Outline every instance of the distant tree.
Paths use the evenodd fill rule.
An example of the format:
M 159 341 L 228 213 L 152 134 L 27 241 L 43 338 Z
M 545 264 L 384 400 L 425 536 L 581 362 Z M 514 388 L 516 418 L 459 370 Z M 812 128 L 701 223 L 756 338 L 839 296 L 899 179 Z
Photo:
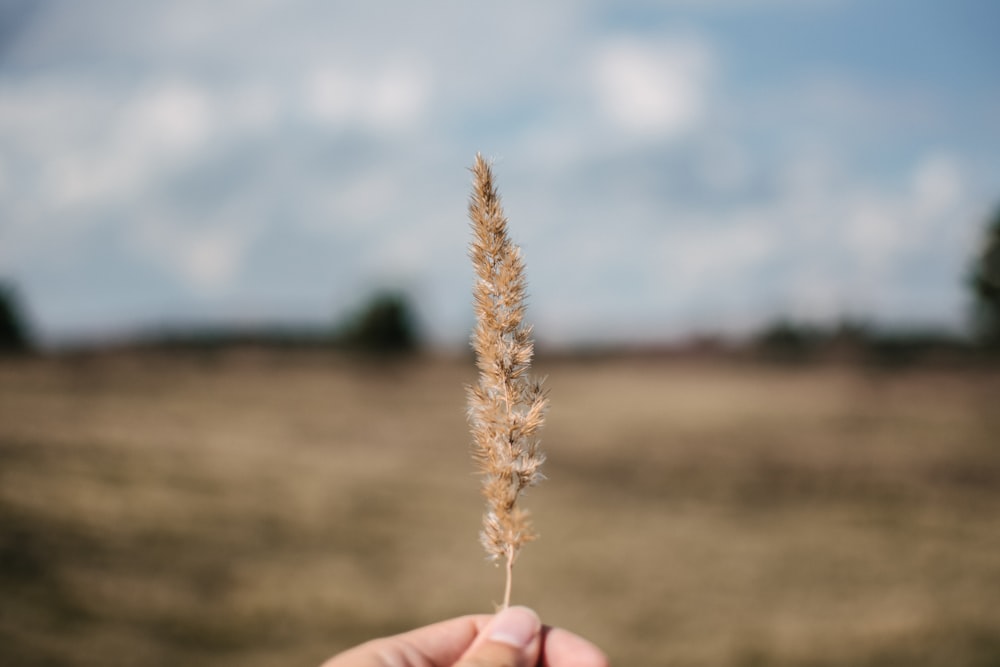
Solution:
M 770 324 L 757 334 L 754 341 L 757 349 L 765 358 L 776 361 L 794 363 L 808 361 L 816 354 L 822 341 L 822 334 L 818 329 L 784 319 L 780 319 Z
M 415 351 L 418 345 L 418 338 L 413 313 L 405 296 L 394 292 L 378 293 L 363 307 L 347 328 L 342 341 L 349 346 L 379 355 L 393 355 Z
M 11 285 L 0 282 L 0 354 L 17 354 L 29 352 L 32 346 L 27 327 L 16 291 Z
M 974 259 L 969 282 L 974 302 L 973 323 L 976 336 L 980 343 L 991 349 L 1000 349 L 1000 209 L 998 209 L 986 228 L 979 251 Z

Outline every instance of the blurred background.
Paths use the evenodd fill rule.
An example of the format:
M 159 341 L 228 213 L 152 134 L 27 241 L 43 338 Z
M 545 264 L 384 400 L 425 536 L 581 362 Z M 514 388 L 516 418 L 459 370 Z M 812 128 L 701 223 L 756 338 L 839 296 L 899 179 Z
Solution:
M 503 574 L 486 564 L 476 541 L 480 509 L 464 418 L 464 386 L 475 378 L 466 342 L 472 319 L 465 211 L 475 153 L 492 158 L 514 237 L 525 252 L 540 375 L 548 374 L 553 408 L 544 434 L 549 480 L 528 497 L 543 539 L 525 550 L 513 597 L 601 643 L 616 663 L 688 665 L 1000 665 L 1000 582 L 1000 184 L 1000 7 L 989 0 L 746 0 L 507 3 L 431 2 L 0 0 L 0 662 L 6 665 L 315 664 L 351 643 L 461 613 L 491 610 Z

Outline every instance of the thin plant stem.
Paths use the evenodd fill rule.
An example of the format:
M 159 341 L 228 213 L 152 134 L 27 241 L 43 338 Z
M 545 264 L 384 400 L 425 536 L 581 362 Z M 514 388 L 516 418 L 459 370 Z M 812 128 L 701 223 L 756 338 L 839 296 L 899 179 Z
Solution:
M 506 609 L 510 606 L 510 602 L 512 589 L 514 556 L 513 549 L 509 549 L 506 558 L 506 577 L 504 597 L 502 609 Z

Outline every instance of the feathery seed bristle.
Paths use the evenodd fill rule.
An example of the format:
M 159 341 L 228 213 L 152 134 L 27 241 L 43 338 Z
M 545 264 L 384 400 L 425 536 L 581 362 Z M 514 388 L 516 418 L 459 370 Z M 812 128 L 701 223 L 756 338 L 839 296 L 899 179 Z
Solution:
M 480 381 L 468 390 L 468 416 L 474 443 L 474 456 L 483 477 L 483 493 L 487 505 L 480 540 L 492 560 L 506 559 L 508 574 L 505 606 L 509 603 L 510 569 L 521 547 L 536 538 L 527 512 L 515 504 L 525 489 L 544 479 L 539 469 L 545 459 L 538 446 L 537 434 L 543 423 L 548 400 L 540 382 L 531 380 L 528 373 L 533 355 L 530 326 L 524 323 L 526 285 L 522 252 L 508 237 L 507 223 L 489 164 L 478 154 L 473 169 L 474 181 L 468 210 L 474 237 L 468 250 L 476 273 L 473 295 L 476 323 L 471 342 L 476 354 Z

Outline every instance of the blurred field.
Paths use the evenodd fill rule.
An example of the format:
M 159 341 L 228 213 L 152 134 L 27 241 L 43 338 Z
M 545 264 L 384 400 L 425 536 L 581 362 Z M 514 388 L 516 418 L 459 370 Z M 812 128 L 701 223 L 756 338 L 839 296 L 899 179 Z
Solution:
M 368 638 L 463 613 L 488 611 L 501 595 L 502 573 L 485 562 L 477 540 L 481 502 L 468 453 L 463 386 L 473 378 L 471 360 L 372 365 L 320 354 L 233 353 L 209 357 L 136 355 L 0 362 L 0 664 L 9 667 L 44 665 L 314 666 L 341 649 Z M 549 480 L 527 498 L 542 537 L 519 560 L 513 598 L 538 609 L 547 622 L 575 629 L 603 645 L 616 665 L 735 666 L 1000 665 L 1000 374 L 983 371 L 913 370 L 886 373 L 835 367 L 792 368 L 710 363 L 622 360 L 540 364 L 552 394 L 552 410 L 543 436 Z

